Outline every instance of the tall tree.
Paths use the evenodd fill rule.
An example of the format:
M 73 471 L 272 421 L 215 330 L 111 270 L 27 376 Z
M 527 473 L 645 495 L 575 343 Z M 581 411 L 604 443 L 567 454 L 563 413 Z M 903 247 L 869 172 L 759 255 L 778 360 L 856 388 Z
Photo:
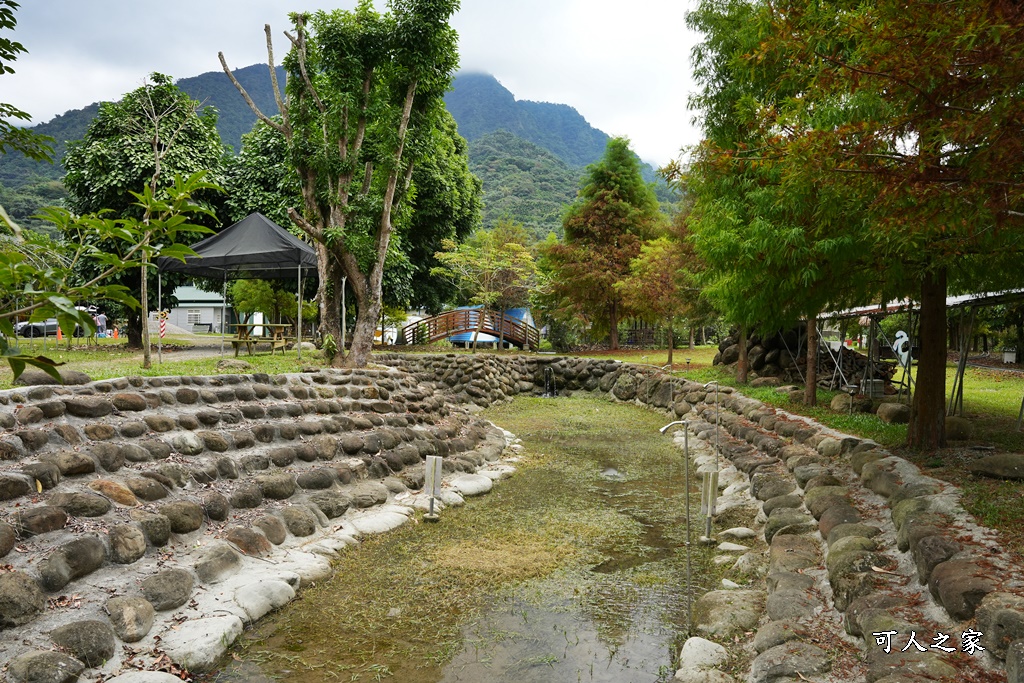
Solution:
M 863 205 L 841 187 L 808 172 L 802 158 L 779 154 L 775 149 L 789 140 L 790 128 L 763 125 L 763 112 L 777 111 L 780 103 L 805 91 L 807 75 L 798 71 L 782 78 L 791 59 L 784 49 L 765 49 L 761 21 L 772 11 L 769 3 L 705 0 L 687 18 L 691 27 L 704 32 L 705 39 L 695 50 L 695 74 L 702 88 L 691 100 L 691 106 L 699 112 L 705 139 L 694 152 L 692 165 L 687 170 L 687 188 L 694 197 L 692 224 L 695 248 L 707 266 L 703 279 L 707 294 L 742 333 L 758 328 L 768 333 L 806 318 L 813 321 L 824 308 L 850 303 L 877 285 L 870 268 L 867 223 L 861 219 Z M 807 402 L 813 405 L 817 397 L 813 369 L 815 348 L 808 347 Z M 741 343 L 741 380 L 745 374 L 745 345 Z
M 1021 284 L 1019 264 L 1024 221 L 1024 5 L 998 0 L 906 3 L 884 0 L 875 3 L 790 1 L 760 16 L 767 50 L 782 50 L 792 57 L 780 82 L 803 73 L 806 87 L 799 97 L 788 98 L 774 111 L 761 113 L 765 126 L 785 126 L 790 132 L 778 149 L 789 158 L 800 159 L 806 172 L 864 201 L 866 218 L 874 225 L 874 266 L 883 276 L 886 291 L 912 295 L 921 302 L 921 355 L 908 439 L 913 448 L 934 448 L 944 446 L 944 406 L 946 349 L 945 298 L 949 289 L 962 291 Z
M 346 276 L 359 310 L 348 364 L 365 366 L 372 348 L 375 324 L 381 313 L 385 265 L 394 231 L 393 217 L 401 208 L 412 178 L 418 146 L 410 138 L 428 134 L 431 117 L 441 105 L 457 62 L 457 35 L 447 22 L 458 7 L 458 0 L 390 0 L 388 14 L 376 13 L 370 0 L 361 0 L 355 10 L 291 15 L 295 32 L 287 35 L 293 47 L 284 63 L 288 71 L 287 101 L 277 87 L 270 27 L 266 27 L 269 66 L 283 122 L 277 123 L 258 110 L 239 83 L 234 82 L 259 118 L 286 136 L 291 162 L 301 178 L 303 211 L 290 210 L 291 219 L 318 245 L 320 276 L 326 292 L 339 292 Z M 321 330 L 336 339 L 341 336 L 337 300 L 324 295 L 321 299 Z M 338 350 L 331 364 L 343 364 L 343 348 Z M 222 54 L 224 71 L 234 80 Z
M 219 199 L 219 184 L 225 151 L 216 129 L 216 111 L 208 108 L 200 114 L 197 110 L 200 105 L 174 85 L 170 77 L 155 72 L 144 85 L 129 93 L 121 101 L 103 103 L 82 140 L 71 143 L 63 162 L 66 173 L 64 181 L 69 193 L 68 205 L 75 213 L 86 214 L 108 210 L 118 217 L 148 220 L 147 208 L 133 193 L 145 188 L 155 197 L 160 189 L 172 187 L 176 177 L 205 172 L 205 185 L 194 192 L 192 199 L 212 211 L 198 219 L 209 228 L 218 224 L 212 210 Z M 144 263 L 139 272 L 120 271 L 113 280 L 140 294 L 144 306 L 127 310 L 129 344 L 148 351 L 148 325 L 144 324 L 145 312 L 156 307 L 155 277 Z M 185 277 L 168 275 L 166 295 L 172 297 L 174 288 L 185 281 Z M 95 246 L 117 253 L 124 245 L 104 243 Z M 182 240 L 198 239 L 201 234 L 181 235 Z M 150 277 L 142 278 L 142 271 L 150 272 Z M 88 277 L 96 273 L 91 270 L 84 273 Z
M 36 161 L 52 161 L 51 138 L 37 134 L 22 125 L 18 125 L 16 121 L 31 122 L 31 115 L 12 104 L 0 102 L 0 154 L 5 154 L 11 151 L 17 151 Z M 18 55 L 27 52 L 26 48 L 19 42 L 5 35 L 0 35 L 0 75 L 15 73 L 11 63 L 17 59 Z M 19 8 L 19 4 L 13 0 L 0 0 L 0 31 L 13 31 L 18 23 L 14 11 Z
M 569 207 L 563 222 L 565 241 L 549 247 L 546 256 L 554 272 L 550 284 L 552 296 L 563 315 L 583 315 L 590 321 L 595 332 L 609 332 L 611 349 L 618 349 L 618 323 L 625 313 L 621 294 L 615 285 L 629 275 L 630 262 L 639 255 L 641 242 L 657 233 L 665 220 L 653 191 L 643 180 L 638 161 L 625 138 L 613 138 L 608 142 L 604 158 L 588 168 L 577 200 Z

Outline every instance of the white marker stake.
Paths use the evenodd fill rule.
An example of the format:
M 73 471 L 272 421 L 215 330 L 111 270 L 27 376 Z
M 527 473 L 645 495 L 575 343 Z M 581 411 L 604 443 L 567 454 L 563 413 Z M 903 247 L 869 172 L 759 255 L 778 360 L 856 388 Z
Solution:
M 439 519 L 435 511 L 435 499 L 440 496 L 442 479 L 442 468 L 443 458 L 439 456 L 427 456 L 426 459 L 424 490 L 430 498 L 429 511 L 424 517 L 425 521 L 435 522 Z

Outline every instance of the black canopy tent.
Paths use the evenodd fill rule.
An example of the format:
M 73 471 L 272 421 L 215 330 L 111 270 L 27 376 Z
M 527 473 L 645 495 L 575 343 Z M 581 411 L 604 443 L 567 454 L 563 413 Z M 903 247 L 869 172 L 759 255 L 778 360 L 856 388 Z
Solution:
M 317 271 L 317 254 L 311 247 L 261 214 L 254 213 L 222 231 L 190 246 L 197 255 L 186 257 L 184 261 L 172 258 L 162 258 L 158 260 L 159 271 L 184 273 L 200 277 L 221 278 L 224 284 L 221 331 L 222 335 L 221 354 L 224 350 L 224 328 L 226 308 L 226 284 L 228 279 L 258 278 L 262 279 L 297 278 L 299 295 L 297 348 L 301 359 L 301 298 L 302 278 Z

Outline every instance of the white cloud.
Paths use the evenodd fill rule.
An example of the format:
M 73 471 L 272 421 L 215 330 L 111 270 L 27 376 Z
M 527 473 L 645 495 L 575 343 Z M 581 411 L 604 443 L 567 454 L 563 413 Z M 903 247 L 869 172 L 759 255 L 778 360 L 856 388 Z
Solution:
M 688 56 L 695 39 L 683 25 L 687 3 L 676 0 L 634 0 L 628 4 L 610 0 L 465 0 L 453 23 L 459 32 L 462 68 L 492 73 L 519 99 L 564 103 L 576 108 L 591 124 L 610 134 L 628 136 L 641 157 L 659 166 L 675 156 L 681 146 L 697 142 L 685 104 L 691 85 Z M 287 12 L 353 6 L 355 2 L 257 0 L 157 2 L 150 0 L 33 0 L 21 4 L 15 37 L 30 50 L 15 63 L 16 74 L 2 77 L 3 98 L 29 112 L 38 122 L 98 100 L 114 99 L 139 85 L 149 72 L 158 71 L 180 78 L 220 69 L 216 52 L 223 51 L 234 68 L 265 61 L 263 24 L 272 24 L 278 59 L 286 53 Z

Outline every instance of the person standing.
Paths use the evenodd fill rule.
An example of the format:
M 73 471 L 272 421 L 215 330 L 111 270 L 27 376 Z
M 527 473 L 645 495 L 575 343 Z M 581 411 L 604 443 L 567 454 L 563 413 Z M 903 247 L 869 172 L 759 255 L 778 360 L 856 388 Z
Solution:
M 98 334 L 105 337 L 106 333 L 107 318 L 103 312 L 99 312 L 94 318 L 97 328 Z

